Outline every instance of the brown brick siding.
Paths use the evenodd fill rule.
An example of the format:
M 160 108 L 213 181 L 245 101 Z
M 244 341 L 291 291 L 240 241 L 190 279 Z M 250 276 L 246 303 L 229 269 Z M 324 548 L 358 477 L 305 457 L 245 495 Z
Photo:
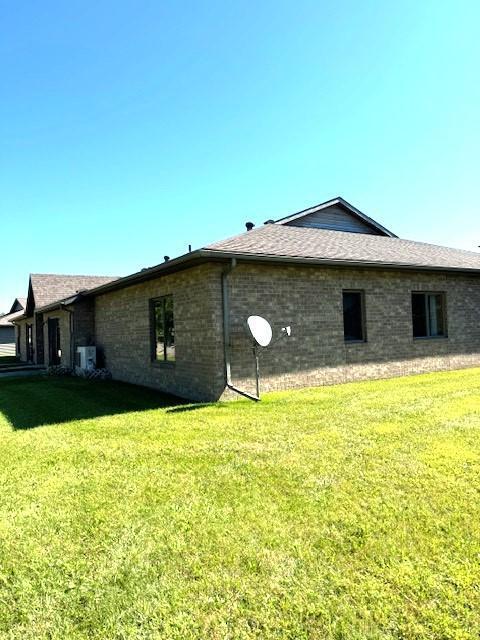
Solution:
M 477 318 L 480 307 L 480 278 L 461 275 L 419 272 L 273 266 L 239 264 L 229 277 L 232 370 L 233 384 L 254 392 L 254 364 L 250 342 L 245 330 L 245 320 L 250 313 L 264 316 L 273 324 L 275 337 L 287 323 L 292 325 L 293 335 L 264 351 L 261 358 L 261 390 L 269 390 L 328 384 L 359 379 L 385 377 L 476 365 L 480 365 L 480 327 Z M 212 400 L 232 395 L 224 392 L 224 369 L 221 290 L 221 265 L 210 264 L 197 267 L 96 297 L 95 307 L 96 342 L 104 351 L 107 365 L 116 379 L 154 387 L 196 400 Z M 445 291 L 447 297 L 449 334 L 447 339 L 414 340 L 412 335 L 411 290 Z M 151 363 L 149 300 L 170 293 L 174 296 L 177 360 L 174 366 Z M 343 334 L 342 289 L 360 289 L 365 291 L 367 343 L 345 344 Z
M 93 299 L 85 299 L 78 302 L 73 306 L 74 312 L 73 318 L 74 336 L 74 351 L 75 353 L 78 346 L 89 346 L 95 344 L 95 304 Z
M 264 315 L 274 326 L 274 334 L 279 336 L 282 325 L 292 324 L 293 336 L 264 351 L 261 358 L 261 389 L 268 390 L 326 384 L 359 379 L 385 377 L 476 365 L 480 365 L 480 325 L 477 319 L 480 308 L 480 278 L 449 274 L 417 272 L 295 267 L 282 267 L 239 265 L 231 276 L 232 371 L 234 382 L 250 391 L 254 390 L 254 363 L 243 323 L 248 314 Z M 414 340 L 412 335 L 411 292 L 416 291 L 445 291 L 447 300 L 448 339 Z M 343 334 L 342 289 L 359 289 L 365 292 L 367 343 L 345 344 Z
M 198 400 L 212 400 L 219 396 L 223 388 L 223 344 L 221 338 L 222 317 L 220 291 L 220 266 L 204 265 L 96 297 L 95 318 L 97 346 L 104 351 L 106 365 L 116 379 L 161 389 L 181 396 Z M 173 293 L 176 341 L 176 364 L 151 362 L 150 299 Z
M 61 364 L 68 367 L 72 367 L 71 348 L 70 314 L 64 309 L 57 309 L 43 314 L 43 333 L 45 360 L 44 365 L 50 366 L 49 357 L 48 322 L 48 319 L 59 318 L 60 334 L 61 356 Z
M 15 324 L 15 334 L 16 356 L 21 360 L 25 357 L 25 345 L 22 345 L 22 340 L 24 340 L 24 332 L 25 330 L 23 321 Z M 18 345 L 21 345 L 19 350 Z M 23 353 L 23 358 L 22 357 L 22 351 Z
M 32 319 L 25 319 L 16 321 L 16 336 L 18 336 L 18 331 L 20 335 L 20 351 L 19 355 L 22 362 L 27 362 L 26 333 L 26 325 L 31 323 Z

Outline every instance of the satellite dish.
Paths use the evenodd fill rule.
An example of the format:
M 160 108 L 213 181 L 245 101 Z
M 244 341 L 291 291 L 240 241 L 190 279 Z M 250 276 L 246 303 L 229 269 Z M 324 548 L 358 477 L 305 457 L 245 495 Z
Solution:
M 260 316 L 253 315 L 248 317 L 247 321 L 247 325 L 251 334 L 253 338 L 259 345 L 263 347 L 267 347 L 270 343 L 272 339 L 272 328 L 268 321 L 264 318 Z

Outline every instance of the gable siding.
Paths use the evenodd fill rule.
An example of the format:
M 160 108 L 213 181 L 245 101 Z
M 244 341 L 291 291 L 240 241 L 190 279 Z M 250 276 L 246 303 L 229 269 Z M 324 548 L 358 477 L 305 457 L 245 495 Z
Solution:
M 334 205 L 325 209 L 315 212 L 288 222 L 286 226 L 327 229 L 331 230 L 351 232 L 375 235 L 382 235 L 364 222 L 346 211 L 338 205 Z
M 0 326 L 0 356 L 11 356 L 15 355 L 15 328 L 12 326 Z

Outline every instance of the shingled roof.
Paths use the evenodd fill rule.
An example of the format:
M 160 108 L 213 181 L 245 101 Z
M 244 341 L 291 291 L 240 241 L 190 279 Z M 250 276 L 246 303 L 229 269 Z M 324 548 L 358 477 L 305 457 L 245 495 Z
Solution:
M 480 253 L 473 252 L 391 237 L 380 236 L 312 228 L 291 227 L 274 223 L 265 225 L 234 237 L 208 245 L 205 249 L 209 251 L 241 255 L 283 257 L 290 259 L 310 259 L 320 261 L 385 266 L 390 265 L 429 268 L 480 270 Z
M 26 298 L 16 298 L 13 303 L 8 314 L 6 314 L 0 317 L 0 326 L 11 326 L 14 320 L 18 318 L 24 314 L 24 310 L 26 306 Z
M 13 321 L 23 315 L 24 312 L 25 311 L 21 310 L 13 313 L 10 313 L 0 317 L 0 326 L 12 326 Z
M 31 274 L 30 280 L 28 301 L 26 307 L 26 312 L 29 316 L 34 308 L 39 309 L 52 303 L 66 298 L 76 293 L 97 287 L 117 279 L 116 277 L 108 276 L 63 275 L 53 274 Z
M 230 260 L 236 258 L 245 261 L 309 264 L 332 266 L 343 266 L 421 270 L 460 271 L 480 274 L 480 253 L 401 239 L 371 218 L 362 213 L 343 199 L 339 197 L 276 221 L 270 220 L 262 226 L 232 237 L 208 245 L 196 250 L 92 289 L 85 295 L 94 296 L 110 291 L 117 290 L 206 262 Z M 357 227 L 356 232 L 350 232 L 342 221 L 343 230 L 336 230 L 327 227 L 333 220 L 321 217 L 328 211 L 333 214 L 339 207 L 376 230 L 377 235 Z M 317 216 L 316 220 L 308 220 L 313 215 Z

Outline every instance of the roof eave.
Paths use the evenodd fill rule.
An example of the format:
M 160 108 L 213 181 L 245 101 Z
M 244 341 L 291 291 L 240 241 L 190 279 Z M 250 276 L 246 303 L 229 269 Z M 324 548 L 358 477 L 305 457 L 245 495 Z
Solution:
M 400 270 L 454 272 L 480 274 L 480 269 L 475 269 L 464 267 L 402 263 L 377 262 L 352 260 L 339 260 L 309 257 L 250 253 L 209 249 L 200 249 L 152 267 L 89 290 L 81 293 L 77 297 L 93 297 L 131 286 L 208 262 L 224 262 L 234 259 L 250 262 L 290 264 L 321 266 L 367 268 Z M 39 311 L 49 310 L 45 307 Z
M 43 306 L 37 309 L 35 309 L 35 313 L 43 313 L 61 308 L 73 304 L 78 301 L 78 299 L 84 295 L 84 292 L 71 296 L 58 300 Z
M 86 291 L 83 295 L 86 297 L 91 297 L 137 284 L 154 278 L 158 275 L 165 275 L 195 266 L 202 263 L 206 262 L 210 252 L 202 249 L 199 249 L 188 253 L 146 269 L 140 271 L 125 277 Z M 216 256 L 209 259 L 219 260 L 220 259 Z
M 255 262 L 312 265 L 340 267 L 370 268 L 412 270 L 454 272 L 468 273 L 477 275 L 480 274 L 480 269 L 455 266 L 431 265 L 427 265 L 408 263 L 398 263 L 350 260 L 340 260 L 310 257 L 277 255 L 267 254 L 254 254 L 242 252 L 226 252 L 218 250 L 209 250 L 204 252 L 218 259 L 228 260 L 233 258 L 251 262 Z

